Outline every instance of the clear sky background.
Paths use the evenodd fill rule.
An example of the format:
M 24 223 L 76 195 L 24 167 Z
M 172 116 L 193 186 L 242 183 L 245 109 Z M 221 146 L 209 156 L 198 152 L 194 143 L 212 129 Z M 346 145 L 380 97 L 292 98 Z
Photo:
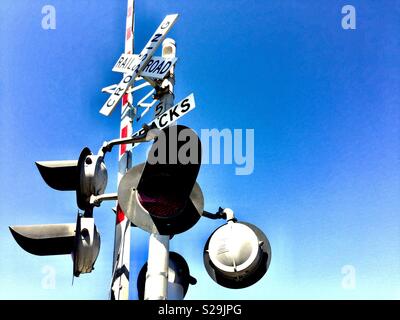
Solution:
M 203 219 L 187 233 L 173 237 L 171 249 L 185 256 L 198 283 L 189 289 L 186 299 L 319 299 L 400 298 L 400 178 L 399 163 L 400 43 L 400 1 L 310 1 L 224 1 L 174 1 L 136 0 L 136 50 L 140 50 L 166 14 L 178 12 L 181 16 L 169 35 L 177 41 L 176 101 L 194 92 L 197 108 L 179 122 L 198 130 L 205 128 L 255 129 L 255 171 L 249 176 L 235 176 L 235 165 L 203 165 L 198 180 L 204 191 L 206 210 L 213 211 L 220 206 L 232 208 L 239 219 L 257 224 L 267 235 L 272 245 L 272 260 L 267 276 L 248 289 L 232 290 L 220 287 L 209 278 L 202 264 L 203 247 L 209 235 L 222 222 Z M 97 113 L 108 97 L 100 92 L 101 88 L 119 81 L 120 75 L 112 72 L 111 68 L 123 50 L 126 8 L 126 0 L 45 0 L 1 0 L 0 9 L 0 299 L 107 299 L 111 274 L 115 215 L 111 210 L 113 203 L 106 203 L 95 211 L 95 218 L 102 237 L 101 251 L 93 273 L 81 275 L 71 287 L 72 263 L 70 256 L 38 257 L 26 253 L 16 244 L 8 230 L 8 225 L 75 222 L 77 209 L 74 192 L 59 192 L 47 187 L 33 164 L 38 160 L 76 159 L 84 145 L 97 152 L 103 141 L 117 137 L 119 132 L 119 112 L 107 118 Z M 136 275 L 146 260 L 148 235 L 135 227 L 132 231 L 131 282 L 131 299 L 136 299 Z M 357 11 L 357 30 L 343 30 L 341 8 L 347 4 L 353 5 Z M 42 6 L 50 4 L 56 8 L 56 30 L 42 30 Z M 117 150 L 107 157 L 109 176 L 108 192 L 116 192 Z M 354 289 L 344 289 L 342 268 L 347 265 L 354 266 L 356 285 Z M 56 287 L 48 290 L 42 286 L 49 268 L 55 271 Z M 135 163 L 144 159 L 146 149 L 143 145 L 135 150 Z

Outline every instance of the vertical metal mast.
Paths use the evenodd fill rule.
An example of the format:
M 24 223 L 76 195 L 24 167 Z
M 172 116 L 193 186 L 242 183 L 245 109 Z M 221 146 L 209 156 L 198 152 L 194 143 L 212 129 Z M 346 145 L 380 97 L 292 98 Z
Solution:
M 115 231 L 113 266 L 113 273 L 110 296 L 112 300 L 128 300 L 129 296 L 129 283 L 130 261 L 130 241 L 131 223 L 126 217 L 117 202 L 117 207 Z M 133 98 L 132 93 L 125 93 L 122 99 L 122 104 L 120 130 L 120 138 L 130 137 L 132 134 L 132 123 L 135 116 L 135 109 L 132 108 L 133 102 Z M 125 53 L 134 54 L 134 12 L 135 0 L 128 0 L 126 25 L 125 44 Z M 123 176 L 131 166 L 132 152 L 127 147 L 127 145 L 120 145 L 119 150 L 119 156 L 118 185 Z
M 168 281 L 169 259 L 169 245 L 170 235 L 161 235 L 151 234 L 149 238 L 148 264 L 146 277 L 144 299 L 147 300 L 167 300 L 168 296 Z M 164 79 L 160 88 L 157 89 L 156 96 L 160 102 L 156 108 L 155 107 L 156 112 L 155 116 L 157 116 L 174 105 L 174 96 L 173 92 L 175 83 L 174 68 L 171 68 L 169 76 Z M 176 55 L 176 49 L 175 40 L 168 38 L 163 41 L 162 48 L 162 56 L 165 58 L 174 58 Z

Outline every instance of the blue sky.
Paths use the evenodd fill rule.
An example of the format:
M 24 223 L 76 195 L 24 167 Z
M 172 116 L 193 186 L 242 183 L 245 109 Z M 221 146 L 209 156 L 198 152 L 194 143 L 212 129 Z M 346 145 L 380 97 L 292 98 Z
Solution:
M 203 165 L 198 180 L 204 191 L 206 210 L 213 211 L 220 206 L 232 208 L 239 219 L 256 224 L 267 234 L 272 246 L 272 261 L 267 275 L 253 287 L 240 290 L 231 290 L 220 287 L 209 278 L 202 264 L 202 249 L 209 235 L 222 222 L 202 219 L 193 229 L 172 239 L 171 249 L 185 256 L 198 283 L 189 289 L 186 299 L 321 299 L 400 298 L 400 177 L 399 164 L 400 42 L 400 1 L 224 1 L 176 1 L 136 0 L 136 50 L 141 49 L 166 14 L 178 12 L 181 16 L 170 34 L 177 42 L 176 93 L 177 102 L 194 91 L 197 108 L 180 122 L 197 130 L 204 128 L 255 129 L 255 169 L 252 175 L 236 176 L 234 165 Z M 97 151 L 102 142 L 118 135 L 119 112 L 106 119 L 97 112 L 108 97 L 99 91 L 103 87 L 118 82 L 121 76 L 110 71 L 123 49 L 126 7 L 126 1 L 2 0 L 0 6 L 0 195 L 0 288 L 0 299 L 107 299 L 110 280 L 115 218 L 109 202 L 95 211 L 95 218 L 102 237 L 102 247 L 93 273 L 80 276 L 71 287 L 72 262 L 69 256 L 37 257 L 24 252 L 13 240 L 8 230 L 8 225 L 74 222 L 76 217 L 75 194 L 51 190 L 42 180 L 34 165 L 37 160 L 75 159 L 85 145 Z M 131 298 L 136 299 L 136 275 L 147 258 L 147 234 L 135 228 L 132 232 L 131 280 Z M 346 3 L 356 7 L 357 21 L 356 30 L 343 30 L 341 9 Z M 42 30 L 42 6 L 50 4 L 56 8 L 56 30 Z M 356 285 L 353 289 L 342 288 L 342 268 L 345 264 L 355 267 Z M 117 151 L 107 157 L 109 176 L 108 192 L 115 192 Z M 56 285 L 53 290 L 42 287 L 46 265 L 56 272 Z M 146 147 L 135 149 L 135 163 L 144 160 Z

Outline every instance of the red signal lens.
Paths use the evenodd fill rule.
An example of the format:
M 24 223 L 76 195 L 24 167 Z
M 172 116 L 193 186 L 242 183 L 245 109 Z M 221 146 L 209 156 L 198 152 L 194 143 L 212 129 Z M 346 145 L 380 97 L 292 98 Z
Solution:
M 186 196 L 183 196 L 178 187 L 174 187 L 175 184 L 172 176 L 164 175 L 157 175 L 143 181 L 142 187 L 139 192 L 139 200 L 145 209 L 153 216 L 161 218 L 169 218 L 177 215 L 186 207 Z

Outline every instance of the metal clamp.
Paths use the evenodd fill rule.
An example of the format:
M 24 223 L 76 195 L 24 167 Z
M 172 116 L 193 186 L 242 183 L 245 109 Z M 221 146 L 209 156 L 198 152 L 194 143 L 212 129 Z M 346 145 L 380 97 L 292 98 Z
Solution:
M 212 213 L 205 211 L 204 210 L 202 216 L 207 218 L 215 220 L 218 219 L 223 219 L 227 220 L 227 222 L 231 221 L 236 222 L 237 220 L 234 216 L 234 212 L 230 208 L 226 208 L 224 209 L 220 207 L 216 213 Z
M 143 128 L 145 132 L 141 135 L 133 137 L 121 138 L 114 139 L 110 141 L 105 141 L 100 149 L 98 153 L 98 155 L 104 157 L 107 152 L 111 152 L 112 148 L 117 145 L 126 144 L 131 144 L 144 142 L 148 142 L 154 139 L 158 135 L 156 134 L 147 134 L 152 130 L 153 130 L 157 128 L 155 124 L 154 124 L 150 126 L 144 123 Z

